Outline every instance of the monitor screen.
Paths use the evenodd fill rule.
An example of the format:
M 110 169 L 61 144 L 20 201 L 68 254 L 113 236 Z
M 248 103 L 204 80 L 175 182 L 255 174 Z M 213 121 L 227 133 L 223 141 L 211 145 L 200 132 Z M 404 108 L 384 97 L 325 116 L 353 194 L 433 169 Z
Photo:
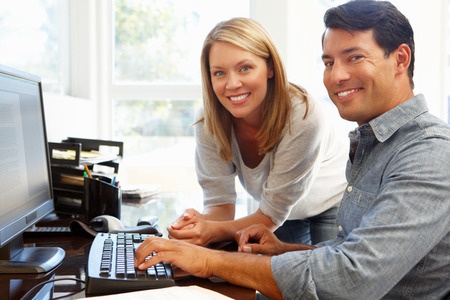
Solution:
M 24 248 L 22 235 L 24 230 L 33 225 L 45 216 L 54 210 L 52 195 L 51 177 L 43 105 L 41 81 L 39 77 L 4 66 L 0 65 L 0 273 L 35 273 L 46 272 L 53 268 L 60 263 L 64 256 L 63 250 L 59 248 Z

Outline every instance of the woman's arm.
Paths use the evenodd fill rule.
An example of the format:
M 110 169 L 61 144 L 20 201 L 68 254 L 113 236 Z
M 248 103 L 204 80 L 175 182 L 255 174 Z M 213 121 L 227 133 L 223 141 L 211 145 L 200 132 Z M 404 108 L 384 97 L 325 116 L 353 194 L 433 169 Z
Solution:
M 205 246 L 211 243 L 230 241 L 234 240 L 236 232 L 242 229 L 250 226 L 254 224 L 263 224 L 273 232 L 277 227 L 268 216 L 263 213 L 259 209 L 254 213 L 248 216 L 235 220 L 221 221 L 207 220 L 198 212 L 192 209 L 188 209 L 182 216 L 167 229 L 169 233 L 169 237 L 173 239 L 184 240 L 191 243 Z
M 232 204 L 226 204 L 213 206 L 205 207 L 205 208 L 202 214 L 205 220 L 211 220 L 222 221 L 233 220 L 235 216 L 235 205 L 234 203 Z

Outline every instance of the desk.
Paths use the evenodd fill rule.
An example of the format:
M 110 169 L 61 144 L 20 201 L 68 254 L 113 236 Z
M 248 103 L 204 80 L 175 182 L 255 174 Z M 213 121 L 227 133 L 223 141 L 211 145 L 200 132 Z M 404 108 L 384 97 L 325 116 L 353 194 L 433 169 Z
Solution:
M 65 249 L 66 256 L 62 264 L 55 270 L 47 274 L 42 274 L 34 275 L 30 274 L 17 276 L 13 274 L 8 274 L 0 275 L 0 294 L 3 299 L 19 299 L 34 286 L 39 283 L 52 278 L 65 278 L 70 277 L 84 280 L 90 246 L 92 241 L 91 237 L 75 235 L 66 235 L 68 236 L 25 237 L 24 243 L 39 246 L 57 246 Z M 198 278 L 191 276 L 187 276 L 176 279 L 176 284 L 182 286 L 197 285 L 208 289 L 213 290 L 235 299 L 255 299 L 255 291 L 227 283 L 214 283 L 207 279 Z M 74 295 L 63 299 L 77 299 L 85 297 L 84 289 L 81 293 L 80 291 L 85 285 L 71 280 L 72 281 L 57 281 L 54 285 L 54 298 L 65 296 L 66 294 L 73 293 Z M 47 291 L 43 290 L 41 294 L 45 295 Z M 4 295 L 9 295 L 9 298 L 4 298 Z M 172 216 L 171 221 L 175 218 Z M 177 273 L 174 274 L 177 278 Z

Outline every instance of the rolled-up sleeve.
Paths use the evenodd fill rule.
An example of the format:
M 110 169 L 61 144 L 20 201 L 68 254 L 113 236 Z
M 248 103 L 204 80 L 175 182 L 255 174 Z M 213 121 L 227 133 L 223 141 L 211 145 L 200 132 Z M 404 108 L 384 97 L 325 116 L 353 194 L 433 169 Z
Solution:
M 381 299 L 411 299 L 415 298 L 440 299 L 449 293 L 448 282 L 449 271 L 448 252 L 450 245 L 450 190 L 448 181 L 450 177 L 450 130 L 436 119 L 420 113 L 420 103 L 406 103 L 395 113 L 405 116 L 401 126 L 392 122 L 394 118 L 389 115 L 383 117 L 384 124 L 372 127 L 365 125 L 360 127 L 361 136 L 352 166 L 347 170 L 348 186 L 344 194 L 336 220 L 339 230 L 336 240 L 318 244 L 316 250 L 291 252 L 273 257 L 271 261 L 272 272 L 285 299 Z M 380 136 L 377 141 L 373 132 Z
M 231 203 L 235 203 L 236 199 L 235 179 L 237 172 L 233 163 L 224 161 L 220 156 L 216 145 L 212 137 L 205 132 L 204 122 L 200 122 L 195 125 L 194 131 L 196 140 L 195 161 L 195 167 L 198 181 L 203 191 L 204 207 Z M 202 111 L 198 111 L 196 119 L 200 119 Z

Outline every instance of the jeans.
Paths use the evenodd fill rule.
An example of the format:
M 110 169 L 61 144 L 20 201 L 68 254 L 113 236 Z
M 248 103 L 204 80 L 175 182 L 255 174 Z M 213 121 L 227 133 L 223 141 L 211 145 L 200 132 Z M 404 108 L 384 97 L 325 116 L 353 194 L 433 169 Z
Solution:
M 333 207 L 316 216 L 301 220 L 287 220 L 274 232 L 278 239 L 284 242 L 293 243 L 309 244 L 313 245 L 326 240 L 335 240 L 337 232 L 336 217 L 338 209 L 337 207 Z

